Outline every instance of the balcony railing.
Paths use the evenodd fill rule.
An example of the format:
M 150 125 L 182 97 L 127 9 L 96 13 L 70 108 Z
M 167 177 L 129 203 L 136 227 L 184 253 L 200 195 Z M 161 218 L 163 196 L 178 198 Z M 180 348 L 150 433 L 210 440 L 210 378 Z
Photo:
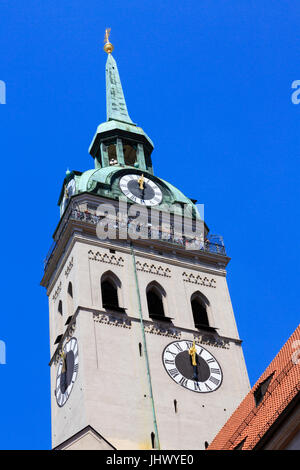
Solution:
M 120 231 L 126 230 L 130 239 L 130 233 L 132 229 L 136 233 L 141 232 L 144 236 L 139 236 L 141 240 L 145 239 L 159 241 L 172 244 L 196 252 L 206 252 L 226 256 L 226 252 L 222 236 L 208 234 L 206 238 L 194 236 L 178 235 L 171 224 L 168 230 L 162 229 L 149 224 L 142 226 L 136 223 L 134 217 L 128 217 L 128 221 L 115 219 L 108 222 L 116 235 L 113 239 L 118 239 L 118 235 Z M 52 244 L 44 261 L 44 269 L 45 271 L 55 251 L 57 243 L 63 233 L 64 232 L 69 220 L 74 220 L 93 225 L 97 225 L 102 220 L 104 216 L 95 215 L 88 211 L 82 211 L 72 208 L 64 223 L 55 234 L 55 240 Z

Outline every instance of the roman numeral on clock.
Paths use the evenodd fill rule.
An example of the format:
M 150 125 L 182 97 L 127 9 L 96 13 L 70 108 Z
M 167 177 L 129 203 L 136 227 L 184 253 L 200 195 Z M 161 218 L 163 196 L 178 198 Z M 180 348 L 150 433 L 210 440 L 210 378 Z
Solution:
M 167 348 L 166 353 L 169 353 L 175 357 L 177 354 L 168 349 Z
M 180 345 L 179 343 L 174 343 L 174 346 L 179 350 L 177 351 L 182 352 L 183 350 Z
M 184 387 L 188 386 L 187 385 L 188 379 L 187 379 L 184 377 L 182 377 L 179 381 L 178 383 Z
M 201 391 L 200 387 L 198 382 L 195 381 L 193 382 L 194 386 L 194 390 L 196 391 L 198 391 L 196 390 Z
M 170 375 L 174 378 L 176 378 L 179 374 L 178 370 L 175 368 L 173 369 L 169 369 L 168 371 Z
M 214 378 L 216 377 L 211 376 L 209 379 L 210 381 L 216 385 L 219 385 L 220 381 L 221 380 Z

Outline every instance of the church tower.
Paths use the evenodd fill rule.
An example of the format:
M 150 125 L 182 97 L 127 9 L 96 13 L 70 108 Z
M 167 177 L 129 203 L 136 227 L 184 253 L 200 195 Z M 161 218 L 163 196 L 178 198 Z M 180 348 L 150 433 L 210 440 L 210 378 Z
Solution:
M 106 79 L 107 121 L 99 125 L 89 150 L 94 162 L 94 168 L 84 172 L 68 171 L 64 179 L 59 199 L 60 219 L 53 236 L 54 241 L 45 261 L 42 285 L 46 288 L 49 301 L 52 437 L 52 447 L 60 449 L 205 449 L 249 390 L 248 377 L 226 280 L 226 267 L 229 261 L 221 237 L 212 236 L 202 218 L 195 201 L 188 198 L 177 188 L 155 175 L 152 165 L 153 143 L 144 131 L 133 122 L 129 116 L 116 62 L 113 57 L 107 31 L 104 49 L 107 54 Z

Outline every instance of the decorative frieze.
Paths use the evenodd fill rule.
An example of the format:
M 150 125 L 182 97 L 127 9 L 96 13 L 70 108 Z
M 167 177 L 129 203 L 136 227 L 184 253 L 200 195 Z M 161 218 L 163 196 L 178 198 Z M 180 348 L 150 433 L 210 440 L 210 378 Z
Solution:
M 230 342 L 226 339 L 215 335 L 206 333 L 204 334 L 198 333 L 200 334 L 194 333 L 194 339 L 197 344 L 203 344 L 211 346 L 225 349 L 229 349 Z
M 177 339 L 181 339 L 181 332 L 175 328 L 169 327 L 165 327 L 158 323 L 154 324 L 150 323 L 152 324 L 145 325 L 144 330 L 146 333 L 157 334 L 155 335 L 165 336 Z
M 139 261 L 137 261 L 136 264 L 137 271 L 140 271 L 152 274 L 159 275 L 165 277 L 171 277 L 171 270 L 168 268 L 163 268 L 160 264 L 159 266 L 155 266 L 154 264 L 149 265 L 148 263 L 142 263 Z
M 65 275 L 67 278 L 73 266 L 73 257 L 72 257 L 65 271 Z
M 62 288 L 62 284 L 60 281 L 59 283 L 56 290 L 55 291 L 52 297 L 52 300 L 56 301 L 56 300 L 60 293 Z
M 93 320 L 96 322 L 104 324 L 111 326 L 113 326 L 125 328 L 131 328 L 131 322 L 127 316 L 128 315 L 122 315 L 118 316 L 113 314 L 103 313 L 97 312 L 93 312 Z
M 199 275 L 195 275 L 192 273 L 189 274 L 185 272 L 182 273 L 183 281 L 198 285 L 200 285 L 208 287 L 216 288 L 216 282 L 214 278 L 209 279 L 206 277 L 204 277 L 204 278 Z
M 124 267 L 124 260 L 121 256 L 117 257 L 117 256 L 113 254 L 109 255 L 108 253 L 93 252 L 92 250 L 89 250 L 88 255 L 88 259 L 90 260 L 107 263 L 110 264 Z

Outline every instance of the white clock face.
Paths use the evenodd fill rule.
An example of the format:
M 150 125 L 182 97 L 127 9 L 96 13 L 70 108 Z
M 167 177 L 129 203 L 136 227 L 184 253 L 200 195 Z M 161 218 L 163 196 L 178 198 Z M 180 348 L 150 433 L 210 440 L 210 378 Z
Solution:
M 63 349 L 63 353 L 58 365 L 56 383 L 56 387 L 55 391 L 56 399 L 58 406 L 61 407 L 65 404 L 68 399 L 70 395 L 76 379 L 78 371 L 78 346 L 76 338 L 73 337 L 66 343 Z
M 65 188 L 65 192 L 62 203 L 62 212 L 64 211 L 70 198 L 75 192 L 76 186 L 75 181 L 76 180 L 72 179 Z
M 162 200 L 162 194 L 161 190 L 156 183 L 140 174 L 127 174 L 121 178 L 119 184 L 122 191 L 127 197 L 136 203 L 148 206 L 154 206 L 160 204 Z
M 190 352 L 194 342 L 187 340 L 181 340 L 169 344 L 163 351 L 163 363 L 166 370 L 169 375 L 176 383 L 189 390 L 200 393 L 205 393 L 212 392 L 219 388 L 222 382 L 222 371 L 220 365 L 211 353 L 202 347 L 196 344 L 194 358 L 195 365 L 193 365 L 192 356 Z
M 67 190 L 67 194 L 69 198 L 70 197 L 74 194 L 75 190 L 75 181 L 73 178 L 68 184 L 66 190 Z

